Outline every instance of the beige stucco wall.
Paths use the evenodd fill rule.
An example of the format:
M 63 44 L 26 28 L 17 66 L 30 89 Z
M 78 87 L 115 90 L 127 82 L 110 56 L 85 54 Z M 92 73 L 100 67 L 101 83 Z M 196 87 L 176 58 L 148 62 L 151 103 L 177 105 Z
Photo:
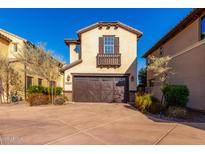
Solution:
M 3 57 L 7 57 L 8 56 L 9 46 L 9 42 L 8 42 L 4 39 L 0 37 L 0 56 Z
M 12 40 L 12 41 L 9 45 L 9 46 L 8 58 L 15 58 L 15 57 L 17 53 L 18 52 L 14 52 L 13 49 L 13 45 L 16 44 L 17 44 L 18 48 L 18 51 L 21 51 L 23 44 L 24 39 L 10 33 L 5 32 L 4 30 L 0 30 L 1 33 L 5 36 Z
M 136 90 L 136 70 L 137 48 L 137 35 L 130 32 L 119 27 L 118 29 L 114 29 L 114 27 L 110 27 L 110 29 L 107 29 L 104 27 L 100 30 L 97 28 L 91 30 L 86 32 L 81 35 L 81 39 L 82 59 L 82 63 L 79 64 L 65 71 L 65 83 L 64 90 L 67 91 L 72 91 L 72 77 L 71 73 L 116 73 L 120 74 L 125 73 L 130 73 L 130 76 L 134 76 L 134 81 L 128 81 L 130 82 L 129 86 L 129 90 Z M 101 37 L 104 35 L 114 35 L 119 38 L 119 51 L 121 54 L 121 66 L 118 68 L 97 68 L 96 65 L 96 57 L 99 52 L 99 37 Z M 69 82 L 66 81 L 68 74 L 71 78 Z
M 203 83 L 205 82 L 205 72 L 204 68 L 205 64 L 205 40 L 199 40 L 200 36 L 199 29 L 199 19 L 195 21 L 181 32 L 169 41 L 164 44 L 163 46 L 165 55 L 170 55 L 174 57 L 171 61 L 170 66 L 172 67 L 175 74 L 174 75 L 170 75 L 168 81 L 173 84 L 183 84 L 188 86 L 190 93 L 188 105 L 191 108 L 205 111 L 205 99 Z M 154 86 L 152 91 L 156 96 L 160 98 L 161 96 L 161 92 L 159 86 Z M 158 55 L 159 53 L 159 49 L 155 51 L 154 55 Z M 148 73 L 148 79 L 151 79 L 152 77 L 151 73 Z
M 75 51 L 76 45 L 77 44 L 74 43 L 70 44 L 69 49 L 70 47 L 70 63 L 74 62 L 74 61 L 78 60 L 79 53 Z

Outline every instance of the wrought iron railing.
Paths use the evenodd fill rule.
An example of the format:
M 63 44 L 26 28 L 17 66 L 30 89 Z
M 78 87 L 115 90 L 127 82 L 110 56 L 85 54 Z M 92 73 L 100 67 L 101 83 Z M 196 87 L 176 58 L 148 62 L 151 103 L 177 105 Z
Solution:
M 97 67 L 120 67 L 121 63 L 121 54 L 98 54 L 97 57 Z

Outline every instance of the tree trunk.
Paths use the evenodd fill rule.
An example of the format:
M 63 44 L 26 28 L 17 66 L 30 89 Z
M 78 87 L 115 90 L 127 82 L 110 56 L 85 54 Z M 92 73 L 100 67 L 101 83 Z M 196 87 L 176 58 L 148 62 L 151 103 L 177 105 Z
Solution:
M 7 70 L 6 79 L 6 101 L 8 104 L 9 96 L 9 72 Z
M 24 65 L 24 79 L 25 77 L 24 82 L 25 82 L 24 87 L 24 91 L 25 95 L 24 93 L 25 99 L 26 101 L 27 93 L 27 68 L 25 63 Z
M 164 80 L 162 85 L 164 86 L 165 85 L 167 81 L 167 77 L 168 75 L 166 72 L 164 75 Z M 162 92 L 161 104 L 164 104 L 165 105 L 164 97 L 164 93 Z
M 3 86 L 2 79 L 0 77 L 0 102 L 2 105 L 3 101 L 4 90 Z
M 52 105 L 53 103 L 53 85 L 51 86 L 52 92 Z
M 50 89 L 50 80 L 48 78 L 47 82 L 48 80 L 48 90 L 49 102 L 51 100 Z
M 2 95 L 0 93 L 0 104 L 2 104 Z

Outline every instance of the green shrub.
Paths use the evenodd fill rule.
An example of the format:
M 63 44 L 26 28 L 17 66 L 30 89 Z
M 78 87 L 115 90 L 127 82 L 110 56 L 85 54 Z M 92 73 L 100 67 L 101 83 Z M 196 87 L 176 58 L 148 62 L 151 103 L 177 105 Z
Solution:
M 49 93 L 49 88 L 48 87 L 44 87 L 43 90 L 43 92 L 41 92 L 45 95 L 48 95 Z
M 35 86 L 30 86 L 28 89 L 28 93 L 31 94 L 42 93 L 40 94 L 48 95 L 53 93 L 54 95 L 61 96 L 63 92 L 63 89 L 60 87 L 49 87 L 39 86 L 33 85 Z
M 33 86 L 29 86 L 28 91 L 29 94 L 38 93 L 43 93 L 44 92 L 44 88 L 46 87 L 40 86 L 35 85 Z
M 158 114 L 165 110 L 165 107 L 156 97 L 152 96 L 151 98 L 152 102 L 149 108 L 148 107 L 148 112 L 155 114 Z
M 186 108 L 178 107 L 169 107 L 166 114 L 167 114 L 168 117 L 178 118 L 183 119 L 187 119 L 188 117 L 188 113 Z
M 136 107 L 142 112 L 146 112 L 152 103 L 151 96 L 151 94 L 146 94 L 142 96 L 136 96 Z
M 66 101 L 64 97 L 56 97 L 54 100 L 54 105 L 63 105 Z
M 28 102 L 30 106 L 45 105 L 51 103 L 49 100 L 49 99 L 48 95 L 44 95 L 39 93 L 32 93 L 34 94 L 30 94 L 27 99 L 27 103 Z
M 49 88 L 51 94 L 52 92 L 53 89 L 53 92 L 53 93 L 58 96 L 61 96 L 63 92 L 63 89 L 60 87 L 53 87 L 54 88 L 52 89 L 52 87 L 50 87 Z
M 161 89 L 163 93 L 165 98 L 165 102 L 166 102 L 168 107 L 171 106 L 176 106 L 185 107 L 188 101 L 189 91 L 187 87 L 188 86 L 182 85 L 174 85 L 166 84 L 164 85 L 163 85 Z

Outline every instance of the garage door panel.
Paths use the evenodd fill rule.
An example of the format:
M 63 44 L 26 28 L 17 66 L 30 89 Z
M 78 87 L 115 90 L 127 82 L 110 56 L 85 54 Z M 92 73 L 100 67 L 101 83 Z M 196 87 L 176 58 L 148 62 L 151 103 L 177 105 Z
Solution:
M 78 93 L 74 93 L 74 100 L 81 101 L 87 100 L 89 95 L 85 90 L 85 88 L 86 90 L 88 85 L 87 84 L 88 82 L 87 81 L 88 79 L 84 77 L 85 78 L 81 77 L 78 77 L 80 78 L 76 78 L 74 79 L 74 83 L 75 91 Z
M 109 103 L 113 102 L 113 91 L 102 91 L 101 100 L 102 102 L 106 102 Z
M 91 102 L 100 102 L 101 100 L 101 94 L 100 96 L 101 90 L 101 83 L 99 82 L 99 78 L 91 78 L 88 82 L 88 86 L 86 90 L 88 91 L 88 95 L 90 96 L 88 96 Z
M 103 81 L 101 82 L 102 88 L 102 90 L 108 91 L 112 91 L 113 89 L 113 82 L 111 81 Z
M 101 101 L 104 102 L 113 102 L 113 78 L 105 77 L 103 79 L 102 77 L 101 84 L 102 88 L 101 89 Z
M 125 102 L 125 88 L 121 86 L 119 87 L 115 87 L 114 92 L 114 97 L 113 95 L 114 99 L 114 102 Z
M 95 77 L 74 77 L 74 84 L 73 88 L 74 94 L 74 101 L 81 102 L 126 102 L 126 98 L 125 96 L 127 85 L 127 78 L 125 77 L 102 77 L 99 76 Z
M 106 78 L 101 78 L 102 91 L 103 90 L 105 90 L 108 91 L 106 90 L 111 91 L 113 90 L 113 78 L 108 78 L 104 77 Z

